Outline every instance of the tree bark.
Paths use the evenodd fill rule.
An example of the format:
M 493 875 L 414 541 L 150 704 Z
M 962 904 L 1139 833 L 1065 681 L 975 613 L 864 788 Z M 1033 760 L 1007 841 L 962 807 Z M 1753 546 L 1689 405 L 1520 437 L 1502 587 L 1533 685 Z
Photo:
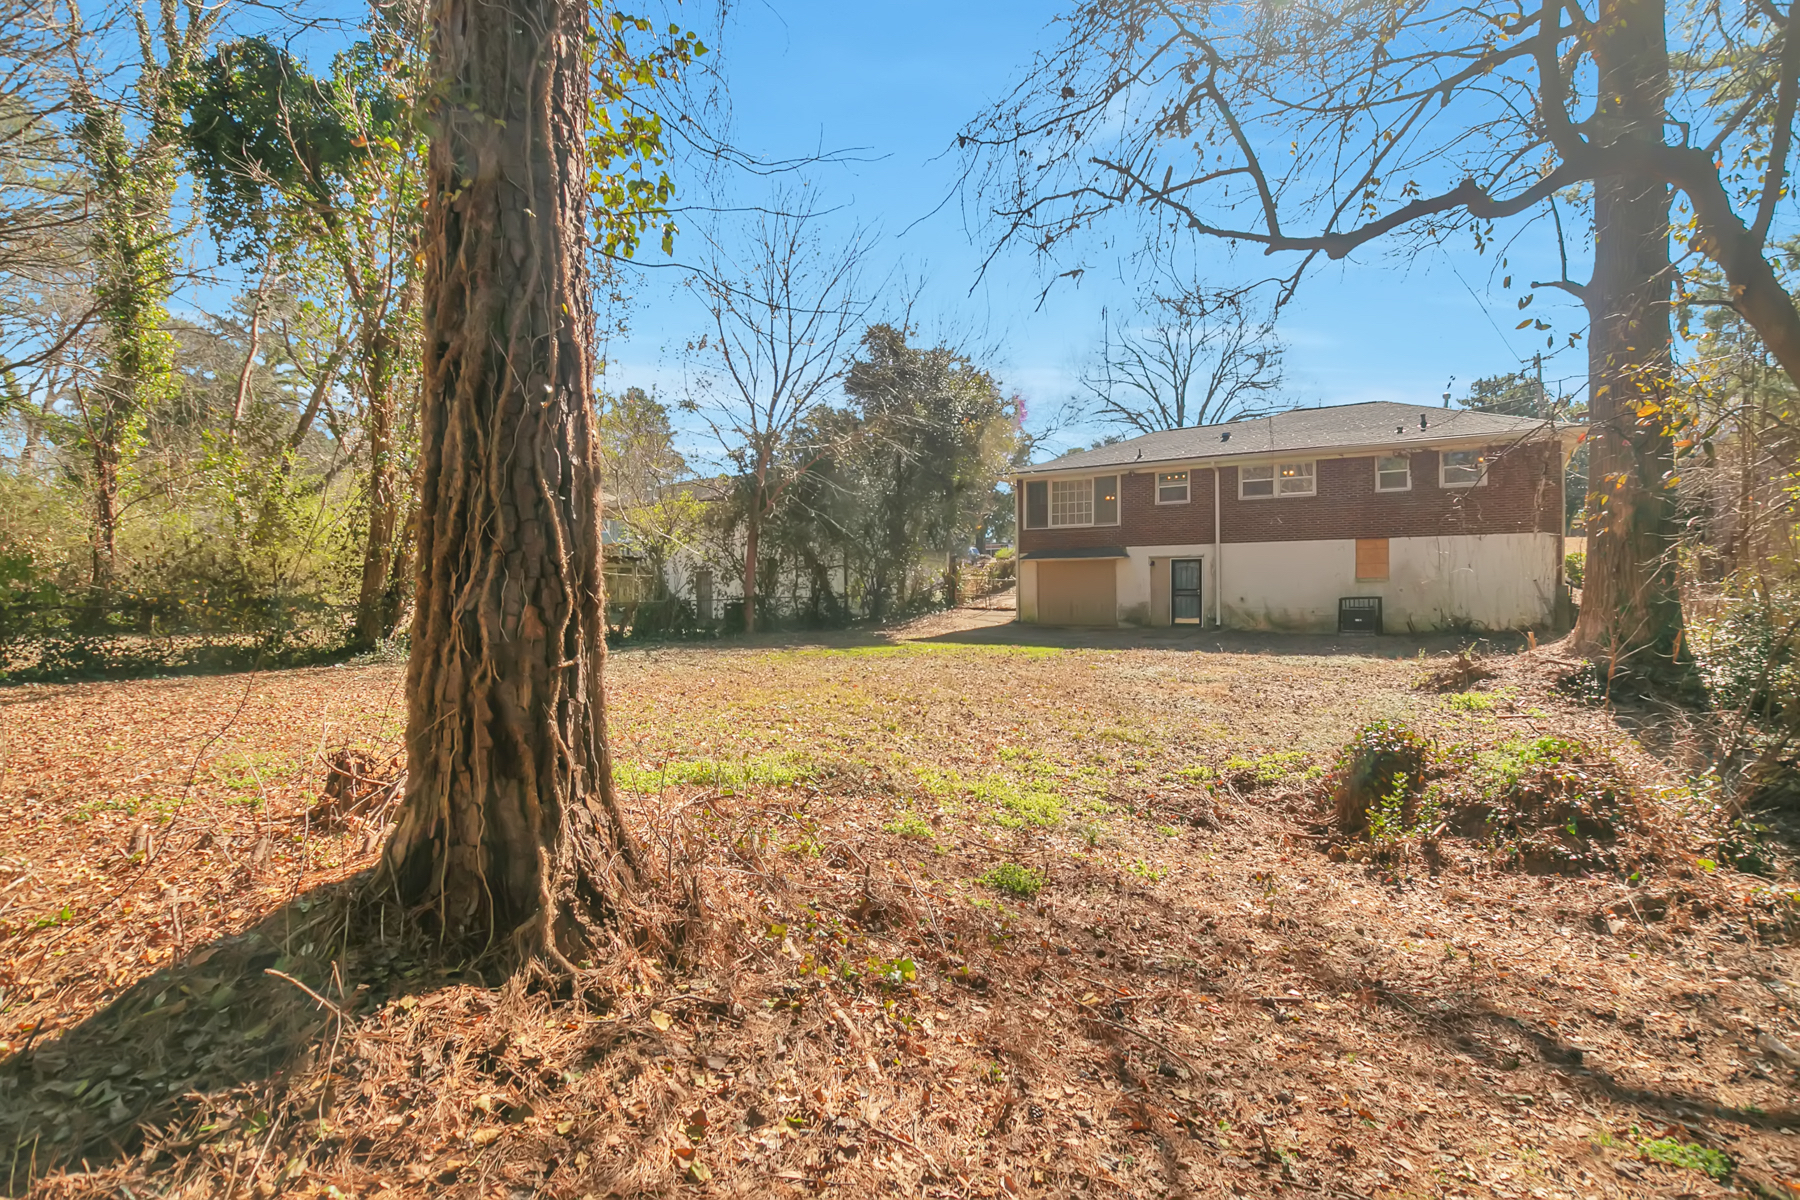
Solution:
M 96 439 L 92 443 L 94 473 L 94 527 L 92 547 L 91 583 L 94 588 L 103 592 L 110 589 L 116 570 L 117 548 L 119 471 L 122 454 L 116 440 Z
M 363 355 L 363 375 L 368 404 L 367 436 L 370 459 L 366 502 L 368 507 L 363 566 L 352 645 L 369 648 L 391 633 L 399 611 L 391 596 L 391 580 L 399 503 L 395 465 L 395 445 L 392 349 L 385 331 L 376 328 L 368 333 Z
M 1681 616 L 1676 569 L 1670 399 L 1672 269 L 1669 252 L 1671 190 L 1660 176 L 1647 173 L 1603 177 L 1595 183 L 1596 267 L 1585 297 L 1590 317 L 1590 454 L 1587 570 L 1575 644 L 1615 669 L 1625 666 L 1642 675 L 1668 666 L 1678 648 Z M 1610 97 L 1597 114 L 1620 140 L 1660 143 L 1669 81 L 1663 0 L 1607 0 L 1601 6 L 1596 48 L 1602 95 Z
M 762 502 L 759 486 L 746 515 L 745 560 L 743 578 L 745 634 L 755 632 L 755 609 L 757 586 L 757 560 Z
M 421 497 L 417 523 L 417 604 L 408 674 L 408 784 L 402 820 L 384 855 L 385 881 L 452 940 L 475 949 L 505 945 L 568 963 L 635 877 L 638 857 L 613 797 L 603 706 L 604 624 L 597 441 L 590 417 L 592 316 L 587 269 L 587 7 L 572 0 L 444 0 L 438 8 L 431 55 L 440 91 L 430 152 L 425 250 Z

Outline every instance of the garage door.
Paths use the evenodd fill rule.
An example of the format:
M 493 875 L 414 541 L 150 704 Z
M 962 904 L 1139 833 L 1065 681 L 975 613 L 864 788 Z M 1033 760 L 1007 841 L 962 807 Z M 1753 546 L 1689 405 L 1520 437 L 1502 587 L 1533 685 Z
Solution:
M 1117 625 L 1116 584 L 1116 559 L 1095 561 L 1045 561 L 1038 564 L 1038 610 L 1040 623 L 1055 625 Z

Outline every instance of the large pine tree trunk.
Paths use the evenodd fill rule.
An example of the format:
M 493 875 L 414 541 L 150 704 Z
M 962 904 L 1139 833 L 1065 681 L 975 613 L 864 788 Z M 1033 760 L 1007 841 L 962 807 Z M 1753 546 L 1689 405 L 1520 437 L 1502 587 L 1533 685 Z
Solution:
M 1672 270 L 1669 253 L 1670 191 L 1660 180 L 1625 177 L 1600 180 L 1595 188 L 1596 264 L 1586 299 L 1590 317 L 1590 449 L 1587 568 L 1575 643 L 1605 664 L 1649 675 L 1667 667 L 1677 648 L 1681 619 L 1675 557 L 1675 496 L 1669 480 L 1674 460 L 1669 430 Z M 1596 48 L 1604 93 L 1613 97 L 1599 116 L 1622 138 L 1661 139 L 1669 77 L 1663 0 L 1607 0 L 1602 4 Z
M 613 797 L 603 709 L 604 636 L 597 445 L 591 419 L 590 304 L 586 257 L 587 7 L 572 0 L 441 0 L 432 55 L 442 92 L 430 154 L 426 249 L 421 497 L 417 524 L 418 592 L 408 676 L 408 783 L 403 817 L 384 858 L 388 881 L 466 946 L 502 945 L 561 958 L 585 942 L 637 861 Z

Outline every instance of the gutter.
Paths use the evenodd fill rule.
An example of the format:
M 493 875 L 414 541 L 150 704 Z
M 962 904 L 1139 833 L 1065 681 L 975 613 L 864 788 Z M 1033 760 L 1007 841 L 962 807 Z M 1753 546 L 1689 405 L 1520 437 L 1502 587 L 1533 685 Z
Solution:
M 1213 495 L 1215 535 L 1214 547 L 1215 629 L 1222 629 L 1222 550 L 1220 494 L 1220 468 L 1214 464 L 1212 471 L 1214 482 L 1214 497 Z

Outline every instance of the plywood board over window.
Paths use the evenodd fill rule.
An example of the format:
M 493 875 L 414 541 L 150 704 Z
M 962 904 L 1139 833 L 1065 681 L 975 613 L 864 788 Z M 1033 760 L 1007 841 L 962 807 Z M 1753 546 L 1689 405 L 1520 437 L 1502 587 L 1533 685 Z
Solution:
M 1358 581 L 1386 581 L 1390 578 L 1389 553 L 1389 538 L 1374 538 L 1370 539 L 1355 539 L 1355 576 Z

